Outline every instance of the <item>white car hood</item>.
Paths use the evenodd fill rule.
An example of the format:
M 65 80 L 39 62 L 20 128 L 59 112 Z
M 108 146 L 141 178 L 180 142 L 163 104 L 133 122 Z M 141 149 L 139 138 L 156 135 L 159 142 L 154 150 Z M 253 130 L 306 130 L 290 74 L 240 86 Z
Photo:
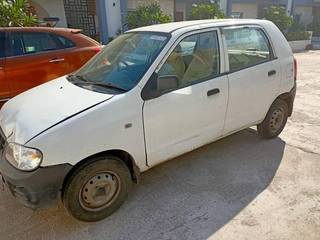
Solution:
M 99 93 L 81 88 L 69 82 L 65 77 L 61 77 L 32 89 L 21 94 L 8 101 L 2 108 L 0 112 L 0 125 L 4 134 L 8 139 L 8 141 L 23 144 L 41 132 L 66 119 L 90 107 L 106 100 L 110 99 L 113 95 Z

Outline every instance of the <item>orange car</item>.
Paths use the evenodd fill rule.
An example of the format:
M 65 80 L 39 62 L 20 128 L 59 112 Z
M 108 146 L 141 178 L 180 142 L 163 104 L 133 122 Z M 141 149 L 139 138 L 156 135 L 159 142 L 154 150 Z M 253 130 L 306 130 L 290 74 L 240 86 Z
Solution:
M 101 45 L 94 40 L 80 33 L 80 30 L 59 28 L 51 28 L 36 27 L 32 28 L 0 28 L 0 106 L 9 99 L 20 93 L 33 87 L 48 81 L 67 74 L 74 71 L 79 68 L 98 52 L 101 50 Z

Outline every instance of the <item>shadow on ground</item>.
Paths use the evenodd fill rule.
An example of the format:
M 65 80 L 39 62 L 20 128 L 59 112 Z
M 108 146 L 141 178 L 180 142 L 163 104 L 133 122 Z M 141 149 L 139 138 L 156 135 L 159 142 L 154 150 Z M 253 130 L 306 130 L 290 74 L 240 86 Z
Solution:
M 267 141 L 259 138 L 254 130 L 248 129 L 241 132 L 158 166 L 142 175 L 141 185 L 135 186 L 127 201 L 120 210 L 104 221 L 93 224 L 80 223 L 70 218 L 61 207 L 53 209 L 33 212 L 21 206 L 7 193 L 0 193 L 0 239 L 118 239 L 202 239 L 206 239 L 231 220 L 269 185 L 276 173 L 282 159 L 285 143 L 279 138 Z

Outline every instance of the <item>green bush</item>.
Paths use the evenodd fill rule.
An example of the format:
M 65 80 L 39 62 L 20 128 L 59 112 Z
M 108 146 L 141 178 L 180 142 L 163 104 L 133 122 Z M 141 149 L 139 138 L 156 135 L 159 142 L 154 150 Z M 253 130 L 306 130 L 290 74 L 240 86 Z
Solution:
M 305 40 L 309 40 L 310 38 L 310 33 L 305 31 L 296 31 L 294 32 L 289 32 L 285 33 L 285 36 L 288 41 L 292 41 Z
M 290 26 L 288 30 L 289 32 L 292 31 L 292 32 L 305 31 L 306 29 L 306 27 L 296 19 L 294 19 L 291 26 Z
M 296 19 L 294 19 L 291 26 L 290 27 L 284 34 L 288 41 L 308 40 L 310 39 L 310 33 L 304 30 L 307 28 Z
M 190 19 L 192 20 L 209 19 L 220 19 L 225 17 L 224 13 L 220 10 L 219 6 L 215 3 L 202 3 L 198 4 L 193 4 L 192 7 Z
M 32 26 L 37 25 L 38 21 L 36 16 L 29 12 L 28 7 L 28 2 L 25 0 L 0 0 L 0 27 L 17 27 L 28 26 Z
M 264 12 L 262 17 L 265 19 L 272 21 L 276 26 L 284 33 L 291 27 L 293 23 L 293 19 L 289 16 L 287 16 L 285 8 L 284 8 L 280 6 L 272 5 L 273 6 L 269 6 Z
M 128 25 L 130 29 L 145 26 L 156 24 L 171 22 L 171 17 L 163 12 L 160 7 L 160 6 L 157 2 L 153 2 L 149 4 L 144 4 L 137 7 L 135 11 L 128 14 Z

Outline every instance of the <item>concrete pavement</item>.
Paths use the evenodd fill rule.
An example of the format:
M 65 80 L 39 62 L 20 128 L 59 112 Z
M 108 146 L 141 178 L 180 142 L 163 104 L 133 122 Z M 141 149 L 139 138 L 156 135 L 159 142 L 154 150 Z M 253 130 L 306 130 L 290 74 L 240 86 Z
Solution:
M 320 52 L 312 51 L 296 54 L 299 66 L 298 91 L 293 115 L 284 131 L 279 138 L 266 141 L 258 137 L 254 129 L 245 130 L 161 165 L 143 174 L 141 184 L 135 187 L 124 205 L 113 215 L 107 219 L 98 223 L 90 224 L 80 223 L 69 217 L 61 206 L 34 212 L 21 206 L 6 192 L 0 192 L 0 239 L 136 239 L 188 239 L 192 240 L 219 239 L 287 239 L 294 240 L 309 239 L 320 239 L 320 78 Z

